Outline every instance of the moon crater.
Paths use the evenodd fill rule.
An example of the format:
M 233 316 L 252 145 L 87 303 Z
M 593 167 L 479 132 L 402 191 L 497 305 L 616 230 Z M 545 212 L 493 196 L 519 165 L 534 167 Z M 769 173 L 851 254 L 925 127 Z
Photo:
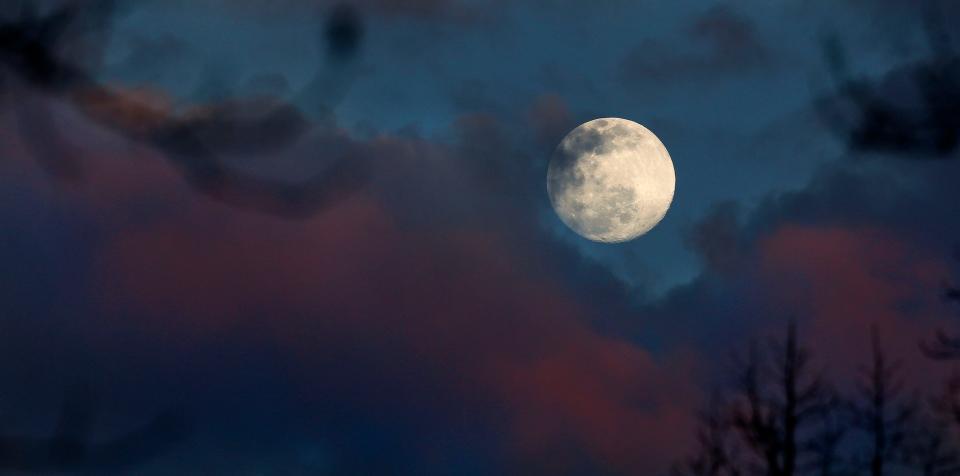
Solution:
M 563 222 L 580 235 L 593 241 L 612 243 L 628 241 L 646 233 L 662 220 L 672 202 L 675 188 L 675 175 L 672 161 L 665 147 L 654 134 L 640 124 L 620 118 L 604 118 L 588 122 L 576 128 L 564 138 L 554 153 L 548 169 L 547 186 L 552 205 Z

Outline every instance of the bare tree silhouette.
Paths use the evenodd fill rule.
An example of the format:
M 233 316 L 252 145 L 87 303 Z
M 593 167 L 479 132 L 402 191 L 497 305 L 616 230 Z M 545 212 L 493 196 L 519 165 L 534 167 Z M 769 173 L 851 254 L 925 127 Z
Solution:
M 915 411 L 914 406 L 905 402 L 902 396 L 903 386 L 899 373 L 899 362 L 890 360 L 882 348 L 878 330 L 875 325 L 871 330 L 871 361 L 865 366 L 861 367 L 861 380 L 857 382 L 856 393 L 850 405 L 854 426 L 868 436 L 870 441 L 868 461 L 869 473 L 873 476 L 882 476 L 889 473 L 890 465 L 903 461 L 904 446 L 910 420 Z
M 820 375 L 812 368 L 810 354 L 798 341 L 796 323 L 790 322 L 784 339 L 775 339 L 762 346 L 755 341 L 750 344 L 746 353 L 734 359 L 735 378 L 730 394 L 716 391 L 700 414 L 695 452 L 686 460 L 674 466 L 672 476 L 738 476 L 745 475 L 790 476 L 802 474 L 813 474 L 821 476 L 839 476 L 855 474 L 843 452 L 843 445 L 849 432 L 849 410 L 840 395 L 824 383 Z
M 852 394 L 847 399 L 831 387 L 811 368 L 809 351 L 798 342 L 796 324 L 790 322 L 784 340 L 773 340 L 766 347 L 752 341 L 745 355 L 735 360 L 735 383 L 730 394 L 716 393 L 700 413 L 696 450 L 690 458 L 674 466 L 671 476 L 788 476 L 801 475 L 834 476 L 921 474 L 925 476 L 960 476 L 960 374 L 948 380 L 939 394 L 922 406 L 905 394 L 898 360 L 890 358 L 882 346 L 880 333 L 874 325 L 870 332 L 870 360 L 862 366 Z
M 928 426 L 935 423 L 932 428 L 941 428 L 948 433 L 960 431 L 960 374 L 956 373 L 947 378 L 939 392 L 933 397 L 929 399 L 929 414 L 924 421 Z
M 776 340 L 771 343 L 765 354 L 756 343 L 752 343 L 746 357 L 742 362 L 733 414 L 733 422 L 748 448 L 759 462 L 759 468 L 763 474 L 770 476 L 792 476 L 798 472 L 800 455 L 805 446 L 802 433 L 815 423 L 818 410 L 825 404 L 823 387 L 820 376 L 811 369 L 809 352 L 798 343 L 796 324 L 790 321 L 784 341 Z M 767 356 L 771 365 L 765 364 Z
M 687 460 L 675 466 L 672 471 L 672 476 L 741 476 L 745 474 L 740 457 L 741 450 L 738 446 L 729 414 L 729 406 L 718 393 L 714 393 L 706 407 L 699 412 L 699 427 L 697 431 L 697 446 L 693 455 Z
M 917 470 L 924 476 L 955 476 L 960 475 L 960 452 L 957 447 L 957 441 L 951 429 L 950 421 L 945 419 L 935 411 L 926 414 L 914 420 L 905 450 L 906 460 L 909 465 Z
M 810 472 L 819 476 L 837 476 L 849 474 L 848 463 L 842 453 L 842 445 L 849 432 L 849 414 L 845 410 L 845 403 L 839 395 L 832 390 L 826 390 L 824 402 L 815 412 L 816 428 L 804 447 L 811 454 L 811 461 L 804 467 Z

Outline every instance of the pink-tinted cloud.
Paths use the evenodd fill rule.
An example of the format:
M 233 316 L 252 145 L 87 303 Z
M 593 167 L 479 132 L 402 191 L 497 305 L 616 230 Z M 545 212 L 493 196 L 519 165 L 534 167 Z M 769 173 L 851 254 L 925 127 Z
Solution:
M 561 465 L 568 451 L 598 467 L 643 472 L 663 470 L 685 446 L 698 393 L 691 377 L 696 366 L 691 358 L 655 357 L 640 346 L 592 328 L 592 304 L 577 301 L 563 284 L 540 271 L 546 267 L 528 256 L 536 256 L 494 224 L 457 223 L 442 227 L 412 227 L 393 214 L 379 193 L 360 191 L 311 218 L 299 223 L 238 211 L 196 194 L 153 151 L 105 137 L 103 147 L 83 157 L 90 176 L 82 184 L 62 189 L 33 174 L 34 192 L 60 202 L 96 223 L 99 238 L 88 279 L 99 310 L 91 325 L 155 336 L 172 343 L 171 353 L 202 347 L 239 333 L 275 341 L 286 357 L 292 383 L 301 389 L 305 401 L 327 401 L 335 392 L 362 391 L 386 383 L 385 394 L 368 395 L 372 412 L 381 405 L 421 406 L 404 398 L 437 398 L 431 412 L 481 415 L 485 424 L 500 429 L 505 460 L 542 470 L 546 461 Z M 364 148 L 423 151 L 409 140 L 380 138 Z M 407 153 L 383 168 L 405 167 Z M 373 364 L 340 360 L 350 355 Z M 362 372 L 369 364 L 378 375 Z M 343 374 L 356 366 L 357 374 Z
M 830 226 L 805 226 L 786 224 L 763 239 L 759 245 L 760 273 L 772 298 L 785 310 L 804 322 L 809 342 L 824 361 L 846 364 L 830 366 L 832 371 L 847 376 L 869 357 L 869 329 L 875 325 L 888 352 L 904 362 L 914 385 L 935 383 L 936 366 L 924 358 L 918 348 L 919 342 L 930 337 L 941 316 L 942 308 L 936 291 L 949 271 L 945 264 L 888 231 L 874 228 Z

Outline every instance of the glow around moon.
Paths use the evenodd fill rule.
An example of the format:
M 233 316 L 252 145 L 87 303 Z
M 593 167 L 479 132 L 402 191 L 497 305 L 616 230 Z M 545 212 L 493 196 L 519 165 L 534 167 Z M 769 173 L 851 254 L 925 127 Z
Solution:
M 648 232 L 662 220 L 671 205 L 675 189 L 675 173 L 672 160 L 664 145 L 653 133 L 641 125 L 628 120 L 616 118 L 601 118 L 582 124 L 567 135 L 558 146 L 549 165 L 547 181 L 548 193 L 554 209 L 564 223 L 583 237 L 597 242 L 614 243 L 629 241 Z

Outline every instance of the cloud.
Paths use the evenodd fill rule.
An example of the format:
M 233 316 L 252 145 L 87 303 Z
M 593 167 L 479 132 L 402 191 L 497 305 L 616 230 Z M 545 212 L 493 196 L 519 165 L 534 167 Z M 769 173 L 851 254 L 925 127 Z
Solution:
M 319 73 L 302 92 L 311 103 L 305 110 L 281 98 L 238 98 L 192 107 L 185 112 L 162 92 L 145 87 L 132 91 L 100 80 L 95 72 L 58 55 L 60 49 L 76 40 L 71 30 L 85 24 L 86 16 L 95 16 L 98 33 L 109 33 L 114 4 L 105 1 L 85 10 L 75 3 L 67 3 L 38 18 L 29 15 L 4 23 L 0 42 L 6 71 L 17 77 L 18 89 L 23 89 L 25 99 L 14 102 L 23 136 L 34 149 L 34 156 L 53 174 L 78 180 L 81 166 L 60 142 L 52 116 L 46 112 L 50 103 L 60 102 L 85 115 L 87 119 L 127 139 L 158 150 L 196 191 L 239 208 L 295 218 L 313 214 L 364 184 L 370 157 L 360 155 L 337 129 L 320 120 L 308 120 L 308 114 L 327 116 L 328 99 L 338 94 L 337 79 L 330 80 Z M 302 181 L 286 181 L 247 172 L 224 160 L 224 154 L 239 151 L 261 154 L 292 148 L 309 132 L 316 132 L 314 145 L 322 145 L 325 170 L 309 172 Z M 338 69 L 355 56 L 362 37 L 362 24 L 356 12 L 347 6 L 334 9 L 324 30 L 325 44 Z M 29 105 L 24 102 L 39 94 L 51 100 Z
M 952 183 L 960 165 L 954 162 L 926 163 L 889 160 L 829 163 L 802 189 L 770 195 L 753 209 L 741 209 L 732 204 L 722 204 L 690 231 L 688 242 L 700 255 L 705 267 L 702 275 L 688 285 L 677 287 L 662 300 L 647 306 L 644 331 L 686 343 L 696 342 L 705 355 L 722 355 L 743 344 L 745 337 L 780 333 L 785 321 L 794 317 L 821 363 L 843 382 L 867 354 L 870 325 L 877 325 L 888 349 L 911 369 L 911 384 L 931 387 L 946 369 L 928 361 L 919 351 L 919 343 L 940 327 L 952 328 L 949 310 L 941 298 L 943 283 L 958 272 L 950 253 L 960 236 L 960 224 L 954 218 L 958 212 L 956 187 Z M 722 376 L 726 366 L 718 364 L 714 375 Z
M 775 297 L 796 314 L 804 316 L 809 341 L 815 344 L 821 359 L 827 362 L 858 362 L 865 361 L 869 327 L 877 324 L 888 351 L 905 363 L 914 385 L 923 384 L 930 388 L 937 385 L 936 372 L 922 371 L 932 365 L 918 351 L 918 344 L 931 336 L 932 329 L 941 322 L 938 288 L 950 271 L 947 263 L 939 260 L 936 253 L 928 254 L 886 232 L 873 229 L 785 225 L 763 240 L 760 253 L 761 273 L 779 293 Z M 832 370 L 849 376 L 853 368 Z
M 826 56 L 838 84 L 836 94 L 822 99 L 818 104 L 822 119 L 846 140 L 852 150 L 867 153 L 891 153 L 903 158 L 924 159 L 949 159 L 954 157 L 960 143 L 960 120 L 956 119 L 960 107 L 960 95 L 956 92 L 960 84 L 960 58 L 949 44 L 950 38 L 935 26 L 928 26 L 932 55 L 912 64 L 898 65 L 880 79 L 868 79 L 855 76 L 850 72 L 845 49 L 835 38 L 825 44 Z M 935 37 L 946 36 L 945 42 Z
M 713 207 L 706 217 L 699 221 L 687 234 L 688 246 L 703 260 L 703 264 L 706 268 L 715 272 L 726 273 L 734 271 L 742 262 L 746 251 L 740 235 L 740 216 L 742 212 L 738 203 L 734 202 L 721 202 Z
M 696 359 L 686 354 L 655 355 L 596 326 L 603 308 L 584 300 L 558 267 L 580 265 L 576 253 L 544 243 L 537 224 L 529 221 L 536 206 L 508 208 L 514 195 L 528 192 L 513 182 L 530 165 L 496 118 L 470 116 L 458 123 L 461 133 L 455 144 L 432 143 L 421 138 L 379 135 L 366 140 L 344 137 L 346 151 L 373 158 L 370 181 L 317 213 L 294 222 L 238 210 L 196 193 L 179 179 L 177 169 L 157 152 L 54 108 L 68 118 L 67 139 L 83 144 L 89 177 L 80 188 L 52 189 L 25 159 L 5 164 L 30 178 L 20 183 L 34 200 L 54 204 L 77 217 L 92 238 L 76 251 L 85 298 L 67 314 L 82 323 L 76 334 L 100 360 L 122 352 L 157 379 L 141 390 L 115 390 L 140 394 L 154 385 L 183 386 L 193 402 L 212 392 L 224 409 L 198 404 L 213 432 L 223 431 L 217 422 L 238 403 L 231 375 L 268 379 L 248 367 L 251 361 L 281 362 L 283 381 L 270 383 L 277 395 L 296 395 L 303 406 L 291 411 L 332 445 L 330 464 L 341 472 L 366 470 L 375 447 L 356 432 L 368 431 L 404 451 L 381 453 L 377 459 L 416 474 L 458 472 L 457 459 L 474 450 L 493 471 L 550 474 L 577 466 L 596 472 L 657 472 L 686 444 L 690 412 L 700 395 L 689 376 L 696 371 Z M 566 116 L 557 98 L 533 105 L 530 120 L 541 121 L 546 135 Z M 269 406 L 282 404 L 261 390 L 244 397 Z M 258 410 L 232 417 L 252 426 Z M 233 356 L 250 345 L 253 356 Z M 590 285 L 601 288 L 610 283 L 596 280 Z M 97 337 L 110 328 L 111 339 Z
M 362 193 L 300 225 L 256 219 L 207 204 L 168 207 L 180 213 L 126 228 L 104 242 L 94 270 L 105 316 L 142 316 L 137 323 L 114 322 L 111 326 L 142 325 L 160 335 L 184 335 L 188 341 L 206 342 L 239 327 L 274 336 L 299 370 L 290 377 L 309 394 L 340 405 L 371 385 L 398 385 L 381 398 L 365 394 L 371 408 L 398 405 L 397 412 L 412 412 L 421 405 L 418 399 L 439 400 L 441 418 L 455 418 L 458 412 L 478 412 L 489 417 L 485 424 L 505 433 L 504 457 L 530 468 L 562 457 L 566 448 L 575 448 L 597 468 L 658 468 L 667 463 L 660 454 L 681 445 L 686 435 L 675 432 L 676 440 L 661 437 L 668 429 L 687 425 L 697 390 L 671 366 L 688 367 L 689 362 L 661 363 L 640 347 L 590 328 L 589 309 L 572 300 L 560 284 L 536 272 L 537 264 L 525 263 L 523 247 L 503 242 L 503 234 L 471 228 L 400 229 L 377 198 Z M 356 375 L 340 376 L 339 365 L 328 356 L 353 355 L 355 347 L 368 352 Z M 339 379 L 358 380 L 359 388 L 342 388 Z M 375 375 L 363 376 L 365 364 Z M 413 392 L 408 398 L 393 393 Z M 412 401 L 391 402 L 396 397 Z
M 683 78 L 696 79 L 704 75 L 742 74 L 771 68 L 776 61 L 759 36 L 753 23 L 738 12 L 725 5 L 716 5 L 697 17 L 687 28 L 683 42 L 672 41 L 668 43 L 650 39 L 644 40 L 625 56 L 619 66 L 619 79 L 627 85 L 645 81 Z M 684 46 L 684 42 L 691 42 L 694 48 L 690 51 Z
M 553 147 L 560 142 L 565 135 L 576 126 L 571 113 L 567 105 L 560 96 L 553 94 L 546 94 L 536 98 L 528 112 L 529 122 L 534 129 L 538 142 L 548 147 Z
M 334 58 L 341 61 L 348 60 L 354 56 L 361 45 L 364 33 L 362 20 L 357 10 L 348 4 L 338 4 L 332 10 L 328 16 L 325 32 L 326 42 L 328 46 L 328 53 Z

